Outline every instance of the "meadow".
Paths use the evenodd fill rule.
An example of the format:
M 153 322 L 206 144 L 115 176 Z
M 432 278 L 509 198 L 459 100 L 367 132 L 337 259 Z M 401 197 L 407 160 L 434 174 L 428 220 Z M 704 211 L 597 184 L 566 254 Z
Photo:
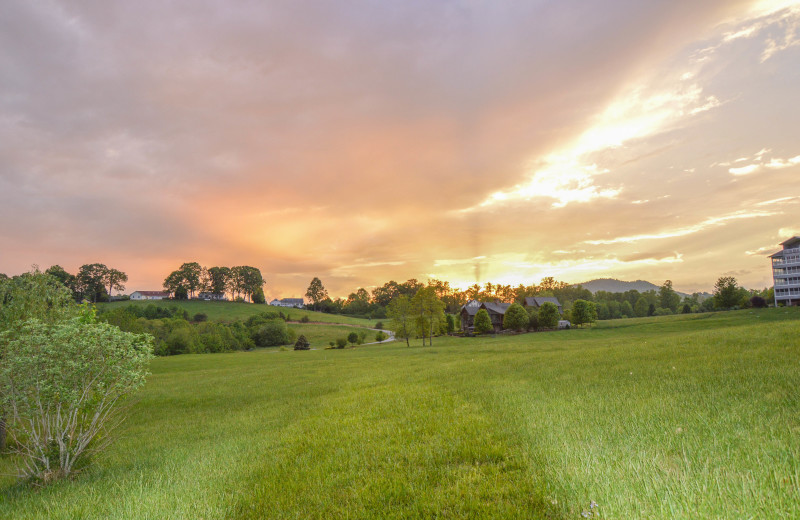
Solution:
M 435 338 L 432 347 L 397 342 L 342 350 L 286 351 L 267 349 L 229 354 L 187 355 L 154 359 L 150 380 L 135 402 L 115 444 L 78 478 L 37 490 L 20 485 L 11 477 L 0 477 L 0 518 L 97 519 L 424 518 L 524 518 L 579 519 L 590 510 L 595 518 L 800 518 L 800 309 L 783 308 L 606 321 L 587 329 L 479 338 Z M 0 473 L 11 471 L 8 457 L 0 458 Z

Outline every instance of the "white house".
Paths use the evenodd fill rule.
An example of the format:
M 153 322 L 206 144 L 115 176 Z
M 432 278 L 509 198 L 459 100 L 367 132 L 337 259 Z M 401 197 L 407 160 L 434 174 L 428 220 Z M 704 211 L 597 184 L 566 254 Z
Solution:
M 130 294 L 130 300 L 160 300 L 169 298 L 169 293 L 162 291 L 136 291 Z
M 304 302 L 302 298 L 284 298 L 282 299 L 275 299 L 270 302 L 270 306 L 288 307 L 295 308 L 303 308 Z
M 224 293 L 206 292 L 200 292 L 197 297 L 197 299 L 209 301 L 227 301 L 227 297 Z

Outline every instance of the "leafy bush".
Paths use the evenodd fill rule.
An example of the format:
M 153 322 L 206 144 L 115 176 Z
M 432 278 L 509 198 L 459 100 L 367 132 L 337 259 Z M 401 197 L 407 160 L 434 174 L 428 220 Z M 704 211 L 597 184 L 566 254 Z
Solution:
M 474 329 L 476 333 L 480 334 L 489 332 L 493 330 L 493 327 L 487 309 L 479 309 L 476 314 L 474 320 Z
M 354 345 L 359 342 L 359 335 L 355 331 L 350 333 L 349 333 L 347 337 L 347 341 Z
M 528 330 L 536 331 L 540 329 L 541 325 L 539 319 L 539 313 L 535 307 L 531 307 L 529 311 Z
M 381 321 L 376 322 L 376 323 L 374 328 L 379 329 L 384 329 L 384 323 Z
M 558 307 L 553 302 L 544 302 L 538 310 L 538 326 L 541 328 L 552 329 L 557 327 L 559 319 Z
M 284 345 L 290 343 L 290 337 L 285 322 L 279 319 L 274 319 L 266 322 L 253 334 L 252 338 L 256 346 L 263 347 Z
M 337 338 L 336 341 L 336 348 L 341 349 L 345 348 L 347 346 L 348 340 L 347 338 Z
M 308 316 L 309 315 L 304 315 L 300 320 L 301 323 L 308 323 L 310 320 Z
M 204 322 L 208 320 L 208 315 L 204 313 L 198 313 L 193 316 L 193 321 L 197 323 Z
M 143 386 L 152 352 L 152 340 L 148 335 L 126 333 L 109 324 L 97 322 L 92 311 L 87 310 L 80 317 L 49 324 L 36 319 L 26 320 L 16 335 L 6 331 L 0 340 L 4 344 L 3 363 L 0 367 L 0 391 L 5 409 L 10 412 L 9 429 L 18 462 L 19 476 L 43 484 L 69 475 L 87 466 L 91 454 L 101 451 L 109 442 L 109 432 L 123 417 L 119 404 L 123 398 Z
M 181 327 L 172 330 L 167 337 L 165 343 L 167 355 L 171 355 L 194 352 L 195 348 L 195 342 L 196 334 L 190 327 Z
M 381 342 L 388 338 L 389 336 L 382 331 L 378 331 L 375 337 L 375 339 L 377 342 Z
M 279 312 L 271 311 L 267 311 L 254 315 L 250 316 L 244 323 L 248 328 L 252 329 L 256 329 L 270 321 L 279 320 L 277 319 L 283 320 L 284 318 L 283 314 Z
M 529 321 L 529 316 L 522 305 L 514 302 L 506 311 L 503 321 L 503 327 L 506 329 L 521 331 L 527 328 Z
M 759 296 L 753 296 L 749 301 L 750 305 L 755 308 L 765 308 L 767 307 L 767 303 L 765 299 L 763 297 Z

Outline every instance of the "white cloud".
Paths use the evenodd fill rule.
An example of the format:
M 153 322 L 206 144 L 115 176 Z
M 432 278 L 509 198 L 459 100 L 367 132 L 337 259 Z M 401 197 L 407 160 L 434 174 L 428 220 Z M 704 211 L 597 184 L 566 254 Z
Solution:
M 618 237 L 613 239 L 588 240 L 584 242 L 593 245 L 607 245 L 621 243 L 630 243 L 645 240 L 655 240 L 685 236 L 697 233 L 709 228 L 723 226 L 729 221 L 770 216 L 777 214 L 775 212 L 771 212 L 759 210 L 753 211 L 740 211 L 727 215 L 719 217 L 712 217 L 693 225 L 675 229 L 663 231 L 659 233 L 645 234 Z
M 796 203 L 795 201 L 800 200 L 800 197 L 796 196 L 792 196 L 790 197 L 784 197 L 761 202 L 756 204 L 756 206 L 764 206 L 777 204 L 792 203 Z
M 738 176 L 748 175 L 757 171 L 762 168 L 777 170 L 799 165 L 800 165 L 800 155 L 795 156 L 787 159 L 777 158 L 770 158 L 769 162 L 764 162 L 763 156 L 770 151 L 767 149 L 763 149 L 753 157 L 757 162 L 745 166 L 733 168 L 729 168 L 729 173 Z M 732 162 L 737 163 L 750 159 L 745 158 L 741 158 Z M 718 163 L 721 165 L 728 165 L 731 163 Z
M 533 174 L 531 180 L 526 183 L 515 186 L 507 191 L 495 192 L 477 207 L 484 207 L 510 200 L 518 199 L 529 200 L 533 198 L 549 198 L 554 200 L 552 207 L 559 208 L 574 202 L 587 202 L 597 198 L 614 198 L 620 193 L 620 189 L 609 188 L 601 189 L 594 184 L 595 177 L 608 171 L 599 169 L 595 164 L 589 165 L 584 165 L 573 159 L 568 159 L 560 161 L 554 157 L 549 160 L 549 165 Z
M 478 283 L 490 280 L 494 283 L 506 285 L 514 285 L 539 281 L 544 277 L 551 276 L 557 279 L 579 281 L 587 276 L 593 276 L 597 273 L 618 274 L 638 267 L 680 263 L 684 262 L 682 253 L 676 252 L 669 256 L 640 258 L 632 260 L 624 260 L 614 256 L 595 258 L 582 255 L 567 259 L 551 262 L 531 261 L 525 254 L 509 253 L 490 255 L 485 262 L 487 266 L 496 266 L 497 271 L 489 270 Z M 474 264 L 473 259 L 438 260 L 442 265 L 453 266 L 462 266 L 461 270 L 436 272 L 438 277 L 450 280 L 453 287 L 464 289 L 475 283 L 471 269 Z
M 759 169 L 760 165 L 756 164 L 751 164 L 746 166 L 735 168 L 730 168 L 729 173 L 739 176 L 743 175 L 747 175 L 756 171 Z

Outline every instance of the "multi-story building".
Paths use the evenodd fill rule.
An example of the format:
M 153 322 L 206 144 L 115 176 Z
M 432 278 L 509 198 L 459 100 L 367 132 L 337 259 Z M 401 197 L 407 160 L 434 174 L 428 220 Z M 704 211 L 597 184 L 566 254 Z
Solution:
M 782 250 L 770 256 L 772 260 L 775 300 L 775 305 L 800 305 L 800 236 L 795 236 L 781 243 Z

